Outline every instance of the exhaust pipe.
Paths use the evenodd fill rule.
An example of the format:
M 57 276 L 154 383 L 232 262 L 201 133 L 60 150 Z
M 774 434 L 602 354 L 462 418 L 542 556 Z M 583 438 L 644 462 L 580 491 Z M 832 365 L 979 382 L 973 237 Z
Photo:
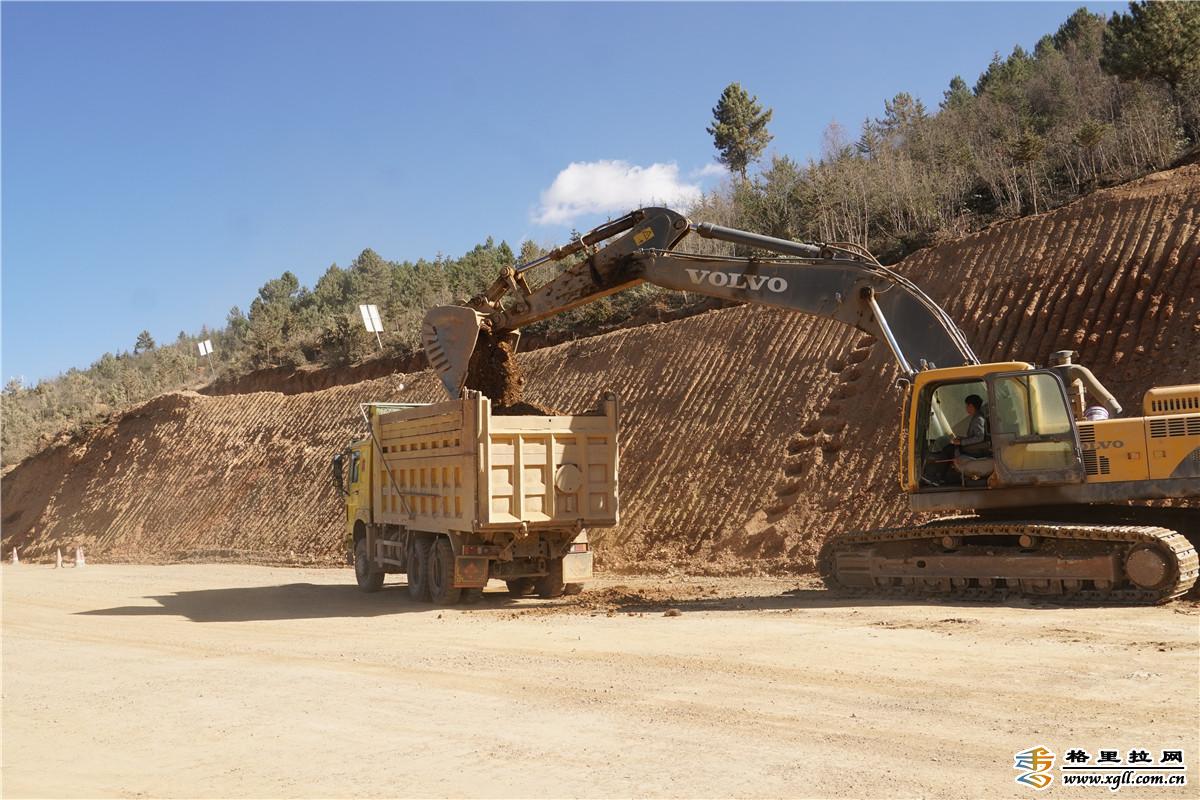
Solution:
M 1075 352 L 1070 350 L 1062 350 L 1054 353 L 1051 358 L 1051 366 L 1062 378 L 1069 388 L 1078 384 L 1080 390 L 1085 390 L 1104 408 L 1113 416 L 1119 416 L 1123 410 L 1121 405 L 1088 368 L 1072 362 Z M 1077 417 L 1082 418 L 1082 409 L 1078 409 Z

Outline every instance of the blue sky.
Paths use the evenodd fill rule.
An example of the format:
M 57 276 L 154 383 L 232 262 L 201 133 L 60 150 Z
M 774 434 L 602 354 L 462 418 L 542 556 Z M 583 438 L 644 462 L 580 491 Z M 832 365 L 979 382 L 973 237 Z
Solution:
M 28 383 L 132 346 L 143 327 L 161 341 L 222 322 L 231 305 L 246 307 L 260 284 L 288 269 L 309 285 L 333 262 L 345 265 L 367 246 L 393 261 L 460 253 L 488 237 L 559 243 L 572 225 L 585 230 L 628 196 L 651 193 L 678 200 L 721 179 L 712 172 L 711 108 L 728 82 L 739 81 L 774 110 L 772 151 L 801 159 L 818 154 L 823 130 L 835 118 L 852 132 L 898 91 L 911 91 L 933 108 L 953 74 L 973 82 L 992 56 L 1051 33 L 1080 3 L 937 4 L 285 4 L 42 4 L 5 2 L 2 14 L 2 370 L 4 379 L 21 375 Z M 1124 4 L 1087 3 L 1107 14 Z

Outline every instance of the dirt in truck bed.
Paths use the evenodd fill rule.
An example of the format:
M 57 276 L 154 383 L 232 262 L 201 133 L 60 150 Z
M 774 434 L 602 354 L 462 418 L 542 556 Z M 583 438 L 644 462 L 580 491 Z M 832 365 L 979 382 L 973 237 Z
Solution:
M 501 346 L 500 370 L 523 370 L 525 383 L 501 375 L 497 400 L 577 413 L 592 407 L 605 389 L 621 395 L 621 525 L 594 536 L 599 567 L 612 570 L 793 574 L 810 571 L 821 542 L 830 532 L 900 525 L 915 521 L 896 482 L 897 372 L 885 347 L 844 326 L 779 310 L 739 306 L 662 324 L 631 328 L 513 356 Z M 371 401 L 434 402 L 446 397 L 437 378 L 426 371 L 294 394 L 164 395 L 29 458 L 3 477 L 3 539 L 30 559 L 53 559 L 55 548 L 83 544 L 100 559 L 220 558 L 297 563 L 342 563 L 342 509 L 329 477 L 329 458 L 363 430 L 357 403 Z M 1149 386 L 1197 382 L 1200 370 L 1200 166 L 1187 166 L 1094 194 L 1054 211 L 1004 224 L 909 256 L 897 268 L 942 303 L 984 361 L 1022 359 L 1045 364 L 1054 350 L 1073 349 L 1134 415 Z
M 522 396 L 525 380 L 522 368 L 511 342 L 486 331 L 481 331 L 470 361 L 465 386 L 477 391 L 492 400 L 492 414 L 502 416 L 539 415 L 557 415 L 563 412 L 523 400 Z

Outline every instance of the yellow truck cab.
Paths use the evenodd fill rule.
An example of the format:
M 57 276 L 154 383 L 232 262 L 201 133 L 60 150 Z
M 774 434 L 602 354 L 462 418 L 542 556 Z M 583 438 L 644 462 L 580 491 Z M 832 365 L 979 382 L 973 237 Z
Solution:
M 339 489 L 344 500 L 347 530 L 352 530 L 357 519 L 369 519 L 371 499 L 370 474 L 370 461 L 371 451 L 369 438 L 351 443 L 346 449 L 333 457 L 333 472 L 335 484 Z

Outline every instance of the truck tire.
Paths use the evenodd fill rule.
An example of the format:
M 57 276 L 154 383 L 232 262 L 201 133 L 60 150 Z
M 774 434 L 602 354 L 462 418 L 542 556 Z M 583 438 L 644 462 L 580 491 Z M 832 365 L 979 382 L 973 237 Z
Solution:
M 523 597 L 528 595 L 533 591 L 534 585 L 534 579 L 529 577 L 522 577 L 518 578 L 505 580 L 509 595 L 515 598 Z
M 535 582 L 535 589 L 540 598 L 556 598 L 562 596 L 565 586 L 563 579 L 563 564 L 561 558 L 550 559 L 547 565 L 548 574 L 537 578 Z
M 428 572 L 428 544 L 414 536 L 410 541 L 406 562 L 408 589 L 409 595 L 412 600 L 420 602 L 425 602 L 429 600 Z
M 354 564 L 356 580 L 359 589 L 364 592 L 371 593 L 379 591 L 384 582 L 385 574 L 375 568 L 371 561 L 367 548 L 366 536 L 356 538 Z
M 461 589 L 453 587 L 455 560 L 453 548 L 448 538 L 440 536 L 430 546 L 428 552 L 428 579 L 430 599 L 437 605 L 454 605 L 460 600 Z

